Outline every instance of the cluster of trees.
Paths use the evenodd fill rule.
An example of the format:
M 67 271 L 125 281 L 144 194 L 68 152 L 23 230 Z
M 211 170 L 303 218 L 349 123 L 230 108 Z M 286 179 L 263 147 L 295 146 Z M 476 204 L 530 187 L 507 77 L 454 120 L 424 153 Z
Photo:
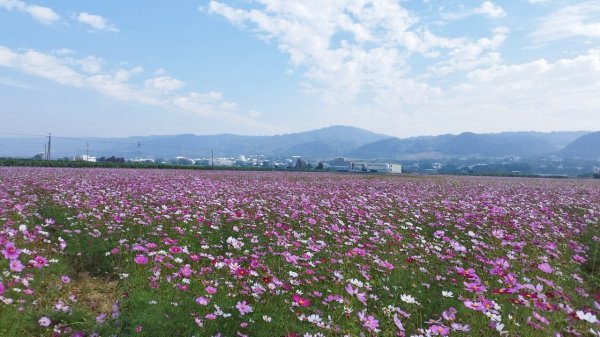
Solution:
M 112 156 L 110 157 L 101 157 L 96 161 L 100 162 L 117 163 L 125 163 L 125 159 L 122 157 L 118 157 Z

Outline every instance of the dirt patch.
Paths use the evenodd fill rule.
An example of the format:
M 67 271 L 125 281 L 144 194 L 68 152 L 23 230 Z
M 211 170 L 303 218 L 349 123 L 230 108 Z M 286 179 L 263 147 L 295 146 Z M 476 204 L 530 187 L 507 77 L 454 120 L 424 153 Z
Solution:
M 80 273 L 72 281 L 71 291 L 76 295 L 79 303 L 84 304 L 94 311 L 104 313 L 111 313 L 113 304 L 118 300 L 117 288 L 119 282 L 101 277 L 93 277 L 86 273 Z

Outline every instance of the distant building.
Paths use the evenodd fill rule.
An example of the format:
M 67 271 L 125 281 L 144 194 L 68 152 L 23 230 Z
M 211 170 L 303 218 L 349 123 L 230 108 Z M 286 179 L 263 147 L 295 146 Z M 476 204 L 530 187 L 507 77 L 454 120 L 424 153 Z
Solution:
M 389 173 L 402 173 L 402 165 L 400 164 L 382 163 L 368 163 L 367 166 L 367 170 L 368 172 Z
M 300 158 L 297 158 L 295 164 L 295 169 L 299 169 L 300 170 L 308 168 L 308 166 L 307 162 Z
M 84 155 L 80 155 L 74 158 L 76 159 L 74 160 L 78 161 L 95 162 L 97 162 L 97 158 L 94 156 Z
M 181 156 L 177 156 L 171 163 L 177 165 L 194 165 L 194 161 L 192 159 L 185 157 Z
M 341 158 L 336 158 L 330 162 L 330 164 L 329 168 L 335 171 L 342 172 L 348 172 L 352 169 L 353 163 L 344 158 L 339 157 Z
M 97 160 L 100 162 L 105 162 L 120 163 L 124 163 L 125 161 L 126 160 L 122 157 L 118 157 L 112 156 L 110 157 L 101 157 Z

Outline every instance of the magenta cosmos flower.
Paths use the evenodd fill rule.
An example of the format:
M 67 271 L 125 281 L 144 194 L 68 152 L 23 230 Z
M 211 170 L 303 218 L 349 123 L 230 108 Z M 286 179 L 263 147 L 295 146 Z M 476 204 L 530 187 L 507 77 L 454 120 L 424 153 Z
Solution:
M 177 246 L 173 246 L 169 248 L 169 251 L 174 254 L 178 254 L 183 252 L 183 249 L 181 247 Z
M 6 242 L 4 249 L 1 251 L 6 259 L 13 260 L 17 259 L 19 256 L 21 252 L 21 250 L 16 247 L 13 242 L 8 242 L 7 244 Z
M 307 299 L 304 298 L 297 294 L 294 294 L 293 297 L 294 302 L 303 307 L 307 307 L 310 306 L 311 302 Z
M 134 258 L 134 262 L 137 264 L 143 265 L 147 264 L 149 260 L 148 259 L 145 255 L 138 255 Z
M 32 260 L 30 261 L 32 264 L 34 268 L 40 269 L 43 267 L 48 266 L 48 262 L 47 259 L 41 256 L 37 256 Z

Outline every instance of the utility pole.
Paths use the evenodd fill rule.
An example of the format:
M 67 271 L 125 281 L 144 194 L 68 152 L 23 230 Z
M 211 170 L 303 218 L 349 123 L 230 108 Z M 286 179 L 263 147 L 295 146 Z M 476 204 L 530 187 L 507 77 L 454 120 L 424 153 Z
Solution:
M 47 159 L 47 145 L 45 142 L 44 147 L 44 154 L 43 159 Z
M 139 141 L 137 142 L 138 156 L 138 164 L 140 161 L 140 150 L 141 142 Z
M 211 149 L 211 166 L 214 167 L 214 149 Z
M 51 133 L 48 133 L 48 137 L 47 154 L 46 159 L 49 160 L 51 160 Z

